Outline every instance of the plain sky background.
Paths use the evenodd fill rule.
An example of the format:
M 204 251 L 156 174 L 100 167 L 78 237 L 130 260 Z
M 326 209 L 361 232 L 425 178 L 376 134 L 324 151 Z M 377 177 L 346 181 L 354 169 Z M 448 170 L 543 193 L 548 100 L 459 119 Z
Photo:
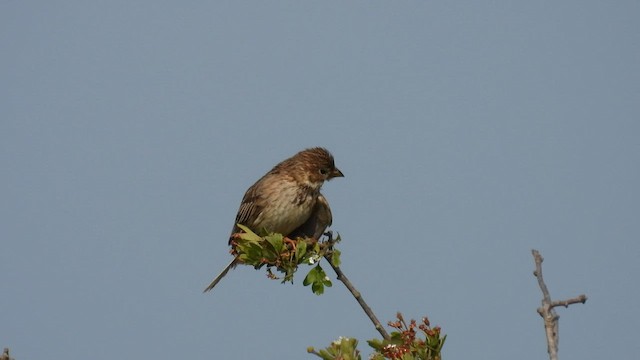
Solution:
M 32 1 L 1 0 L 0 13 L 0 347 L 9 347 L 16 359 L 313 359 L 306 346 L 324 347 L 339 336 L 357 337 L 366 359 L 370 351 L 365 340 L 380 336 L 340 282 L 318 297 L 302 285 L 303 267 L 292 285 L 266 279 L 264 272 L 243 266 L 230 273 L 209 295 L 201 291 L 229 260 L 227 240 L 243 191 L 275 164 L 307 146 L 326 146 L 346 176 L 323 186 L 334 215 L 333 229 L 342 235 L 343 269 L 384 323 L 398 311 L 417 319 L 426 315 L 449 335 L 444 350 L 445 359 L 547 359 L 543 325 L 536 309 L 542 296 L 533 275 L 532 247 L 545 256 L 544 273 L 553 298 L 562 299 L 587 293 L 588 303 L 560 309 L 560 357 L 566 359 L 635 359 L 638 355 L 640 276 L 640 3 L 632 1 Z

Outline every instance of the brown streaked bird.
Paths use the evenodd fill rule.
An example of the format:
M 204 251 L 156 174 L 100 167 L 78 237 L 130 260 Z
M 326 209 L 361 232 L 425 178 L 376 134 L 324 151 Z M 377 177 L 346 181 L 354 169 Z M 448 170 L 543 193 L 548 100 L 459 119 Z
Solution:
M 326 198 L 319 192 L 325 181 L 344 176 L 340 170 L 335 167 L 333 156 L 324 148 L 317 147 L 304 150 L 278 164 L 248 189 L 243 198 L 234 223 L 244 225 L 255 232 L 279 233 L 289 238 L 308 237 L 318 240 L 325 230 L 332 222 L 331 210 Z M 236 256 L 203 292 L 209 291 L 233 268 L 238 264 L 239 260 Z M 242 232 L 235 224 L 229 241 L 229 245 L 233 246 L 232 239 L 234 234 Z

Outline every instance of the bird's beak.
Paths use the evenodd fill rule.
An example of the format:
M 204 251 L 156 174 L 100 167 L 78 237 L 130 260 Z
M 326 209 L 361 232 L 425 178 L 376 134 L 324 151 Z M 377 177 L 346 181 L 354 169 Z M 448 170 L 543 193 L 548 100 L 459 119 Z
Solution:
M 344 177 L 343 173 L 337 168 L 334 168 L 330 174 L 329 179 L 337 177 Z

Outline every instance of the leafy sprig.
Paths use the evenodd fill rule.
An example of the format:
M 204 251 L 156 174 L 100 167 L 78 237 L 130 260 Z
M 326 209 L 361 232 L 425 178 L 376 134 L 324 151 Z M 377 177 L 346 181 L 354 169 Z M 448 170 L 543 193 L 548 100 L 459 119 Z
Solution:
M 326 287 L 331 287 L 332 283 L 318 262 L 323 258 L 328 255 L 334 265 L 340 265 L 340 252 L 332 246 L 340 241 L 339 234 L 334 240 L 331 236 L 328 241 L 317 241 L 307 238 L 288 239 L 277 233 L 264 234 L 260 236 L 245 226 L 238 223 L 238 227 L 244 231 L 234 235 L 232 252 L 241 263 L 252 266 L 256 269 L 267 268 L 267 276 L 272 279 L 281 279 L 282 283 L 293 282 L 294 275 L 300 265 L 315 265 L 308 273 L 303 282 L 304 286 L 311 286 L 312 291 L 317 295 L 321 295 Z M 275 274 L 274 270 L 280 274 Z
M 424 317 L 419 325 L 413 318 L 408 325 L 403 318 L 402 313 L 397 313 L 397 321 L 389 322 L 388 326 L 394 329 L 391 333 L 391 339 L 387 340 L 372 339 L 367 342 L 375 351 L 368 359 L 375 360 L 381 360 L 385 359 L 396 360 L 441 360 L 441 351 L 447 335 L 442 336 L 440 327 L 431 327 L 428 318 Z M 306 350 L 324 360 L 361 360 L 360 352 L 356 349 L 358 343 L 356 339 L 341 337 L 325 349 L 317 350 L 311 347 Z

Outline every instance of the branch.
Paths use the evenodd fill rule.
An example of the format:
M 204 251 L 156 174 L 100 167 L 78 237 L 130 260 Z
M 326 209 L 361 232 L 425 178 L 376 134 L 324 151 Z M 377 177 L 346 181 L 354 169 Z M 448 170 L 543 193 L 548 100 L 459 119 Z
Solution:
M 577 297 L 564 300 L 554 301 L 553 300 L 550 304 L 552 308 L 560 306 L 565 306 L 563 307 L 568 308 L 569 305 L 574 304 L 580 303 L 585 304 L 587 299 L 587 295 L 582 294 L 578 296 Z
M 358 303 L 362 308 L 374 325 L 376 329 L 382 336 L 386 340 L 390 340 L 391 338 L 379 321 L 376 316 L 371 309 L 364 300 L 361 294 L 353 285 L 342 271 L 339 266 L 333 264 L 330 252 L 324 256 L 327 261 L 331 266 L 337 275 L 337 279 L 344 283 L 344 284 L 351 293 Z M 326 234 L 329 238 L 328 243 L 332 245 L 332 233 L 329 232 Z
M 9 348 L 4 348 L 2 355 L 0 355 L 0 360 L 14 360 L 14 358 L 11 358 L 9 354 Z
M 550 360 L 558 360 L 557 356 L 559 340 L 559 315 L 555 312 L 554 308 L 560 306 L 567 307 L 572 304 L 580 303 L 584 304 L 588 298 L 583 294 L 576 297 L 564 300 L 552 301 L 551 297 L 542 275 L 542 263 L 544 259 L 537 250 L 533 249 L 532 253 L 535 262 L 536 268 L 533 273 L 537 280 L 543 295 L 542 304 L 537 311 L 543 319 L 544 323 Z

